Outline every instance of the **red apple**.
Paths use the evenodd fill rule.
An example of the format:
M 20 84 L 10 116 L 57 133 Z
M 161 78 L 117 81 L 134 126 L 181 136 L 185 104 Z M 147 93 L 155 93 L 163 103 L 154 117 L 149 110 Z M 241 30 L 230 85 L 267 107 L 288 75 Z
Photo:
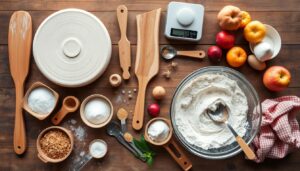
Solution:
M 289 84 L 291 80 L 291 75 L 289 71 L 284 67 L 280 66 L 272 66 L 265 71 L 263 78 L 263 82 L 266 87 L 270 90 L 275 91 L 281 91 L 287 87 L 288 87 Z
M 235 38 L 233 34 L 225 31 L 223 31 L 219 32 L 216 36 L 216 44 L 223 49 L 229 49 L 233 47 L 235 42 Z
M 209 48 L 207 52 L 209 59 L 213 61 L 214 62 L 220 62 L 222 58 L 222 49 L 217 46 L 213 46 L 209 47 Z
M 159 115 L 160 111 L 160 107 L 157 103 L 154 103 L 149 105 L 148 106 L 147 110 L 149 114 L 150 115 L 153 117 L 157 117 Z

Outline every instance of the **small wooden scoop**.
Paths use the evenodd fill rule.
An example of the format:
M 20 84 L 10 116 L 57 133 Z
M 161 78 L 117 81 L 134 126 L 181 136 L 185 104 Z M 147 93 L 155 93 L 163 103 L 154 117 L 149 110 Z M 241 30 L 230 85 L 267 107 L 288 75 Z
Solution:
M 139 86 L 138 89 L 138 94 L 135 107 L 133 118 L 132 125 L 135 130 L 140 130 L 143 125 L 144 114 L 145 98 L 146 88 L 150 80 L 158 73 L 159 69 L 159 24 L 160 20 L 161 8 L 154 10 L 137 16 L 137 30 L 138 34 L 137 47 L 137 51 L 135 69 L 135 73 L 137 77 Z
M 152 119 L 147 123 L 145 130 L 144 136 L 146 141 L 154 145 L 159 146 L 163 146 L 168 152 L 172 157 L 180 166 L 184 171 L 190 170 L 192 168 L 192 164 L 188 157 L 184 154 L 182 149 L 178 146 L 174 139 L 172 138 L 173 132 L 172 126 L 169 120 L 161 117 L 157 117 Z M 168 137 L 163 141 L 161 142 L 156 142 L 151 139 L 148 134 L 148 129 L 151 124 L 156 121 L 157 121 L 160 120 L 166 123 L 168 126 L 170 130 Z
M 62 107 L 61 108 L 58 113 L 56 113 L 52 119 L 52 123 L 55 125 L 58 125 L 68 113 L 75 112 L 78 108 L 80 104 L 80 102 L 76 97 L 72 96 L 68 96 L 64 98 Z
M 22 110 L 22 101 L 24 94 L 24 83 L 29 71 L 30 58 L 32 39 L 32 22 L 31 17 L 29 13 L 24 11 L 18 11 L 13 13 L 11 17 L 9 25 L 8 42 L 9 61 L 11 74 L 14 81 L 16 92 L 15 116 L 14 139 L 14 149 L 15 153 L 19 154 L 19 155 L 24 153 L 26 149 L 26 138 L 25 125 Z

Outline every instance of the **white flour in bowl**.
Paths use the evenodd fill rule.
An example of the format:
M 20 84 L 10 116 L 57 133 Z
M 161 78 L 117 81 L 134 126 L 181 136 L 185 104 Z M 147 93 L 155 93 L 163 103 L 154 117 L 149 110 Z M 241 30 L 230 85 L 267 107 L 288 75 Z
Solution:
M 189 143 L 204 149 L 220 148 L 232 144 L 235 140 L 235 138 L 226 126 L 225 124 L 218 124 L 210 119 L 206 112 L 207 107 L 218 100 L 224 101 L 229 113 L 229 117 L 228 121 L 238 134 L 242 137 L 246 134 L 246 128 L 248 124 L 247 119 L 248 105 L 246 96 L 237 83 L 237 82 L 221 74 L 205 74 L 196 78 L 183 87 L 176 98 L 175 109 L 175 123 L 180 133 Z

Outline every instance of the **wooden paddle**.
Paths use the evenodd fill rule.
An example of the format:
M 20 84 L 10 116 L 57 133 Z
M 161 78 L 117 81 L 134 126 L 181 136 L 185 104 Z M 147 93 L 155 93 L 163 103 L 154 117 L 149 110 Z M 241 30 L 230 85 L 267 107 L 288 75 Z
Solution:
M 32 38 L 32 24 L 31 17 L 29 13 L 24 11 L 18 11 L 13 13 L 10 20 L 9 26 L 8 43 L 8 47 L 10 68 L 11 74 L 14 81 L 16 92 L 15 116 L 14 139 L 14 151 L 18 154 L 23 154 L 26 149 L 26 140 L 25 125 L 22 110 L 22 102 L 24 94 L 24 83 L 28 73 L 30 61 L 30 57 Z
M 137 30 L 138 34 L 137 47 L 137 51 L 135 67 L 135 73 L 137 77 L 139 86 L 138 87 L 138 94 L 135 108 L 134 112 L 132 125 L 135 130 L 139 130 L 143 127 L 144 112 L 145 98 L 146 88 L 149 81 L 158 73 L 159 69 L 159 27 L 161 10 L 160 8 L 143 14 L 137 15 Z

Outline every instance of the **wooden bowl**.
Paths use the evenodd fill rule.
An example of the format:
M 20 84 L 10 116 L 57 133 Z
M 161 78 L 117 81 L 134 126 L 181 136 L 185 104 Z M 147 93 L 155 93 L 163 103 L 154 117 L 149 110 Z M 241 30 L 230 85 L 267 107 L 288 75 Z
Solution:
M 85 124 L 89 126 L 90 127 L 95 128 L 99 128 L 103 127 L 108 124 L 111 120 L 113 115 L 113 106 L 110 100 L 106 97 L 100 94 L 94 94 L 92 95 L 91 95 L 86 98 L 85 99 L 81 104 L 80 110 L 80 114 L 81 118 Z M 111 110 L 110 115 L 103 123 L 99 124 L 94 124 L 88 121 L 85 116 L 84 110 L 86 105 L 90 100 L 94 99 L 96 98 L 100 98 L 105 100 L 110 106 Z
M 62 127 L 58 126 L 52 126 L 43 130 L 39 135 L 37 139 L 37 146 L 38 156 L 43 162 L 48 163 L 58 163 L 64 161 L 71 153 L 73 149 L 74 143 L 74 139 L 72 134 L 71 131 L 68 130 Z M 54 130 L 57 129 L 63 132 L 69 137 L 71 145 L 71 149 L 70 150 L 66 156 L 60 159 L 53 159 L 47 156 L 42 150 L 40 146 L 40 140 L 45 133 L 51 130 Z
M 55 108 L 55 107 L 57 104 L 59 98 L 59 94 L 55 91 L 46 85 L 40 82 L 35 82 L 35 83 L 31 85 L 31 86 L 27 91 L 23 99 L 23 109 L 27 111 L 28 113 L 37 118 L 40 120 L 44 120 L 46 118 L 52 113 Z M 30 92 L 34 89 L 39 87 L 43 87 L 47 89 L 51 92 L 52 92 L 55 98 L 55 104 L 53 110 L 46 114 L 40 114 L 33 111 L 31 109 L 28 105 L 28 100 L 27 102 Z
M 170 141 L 172 137 L 173 131 L 171 123 L 168 119 L 161 117 L 157 117 L 152 119 L 146 124 L 144 136 L 146 141 L 154 145 L 161 146 L 165 145 Z M 156 121 L 158 121 L 159 120 L 165 122 L 167 124 L 169 128 L 169 134 L 168 136 L 164 141 L 160 142 L 156 142 L 151 139 L 148 134 L 148 129 L 151 124 Z

